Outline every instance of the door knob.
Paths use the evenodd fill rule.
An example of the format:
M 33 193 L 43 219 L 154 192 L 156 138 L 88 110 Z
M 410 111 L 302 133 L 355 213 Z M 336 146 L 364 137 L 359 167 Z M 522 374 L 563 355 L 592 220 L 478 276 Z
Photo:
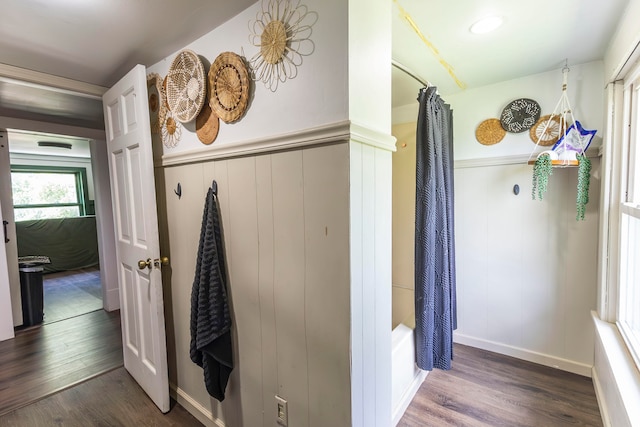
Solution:
M 152 266 L 151 259 L 147 259 L 146 261 L 144 260 L 139 260 L 138 263 L 138 268 L 141 270 L 148 268 L 150 269 Z
M 161 266 L 168 266 L 169 264 L 169 258 L 165 256 L 154 260 L 154 266 L 157 268 L 161 268 Z

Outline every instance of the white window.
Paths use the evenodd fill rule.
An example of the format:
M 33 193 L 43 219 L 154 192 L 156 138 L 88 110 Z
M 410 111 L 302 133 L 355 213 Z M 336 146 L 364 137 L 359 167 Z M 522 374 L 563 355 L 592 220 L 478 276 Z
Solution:
M 626 123 L 628 127 L 628 144 L 624 148 L 623 153 L 624 163 L 622 177 L 623 200 L 621 200 L 619 270 L 620 285 L 618 299 L 618 326 L 638 366 L 640 367 L 640 68 L 625 82 Z
M 12 166 L 11 178 L 15 220 L 19 221 L 82 216 L 86 214 L 86 207 L 85 203 L 88 198 L 86 192 L 86 170 L 82 168 L 55 167 L 41 166 L 24 166 Z

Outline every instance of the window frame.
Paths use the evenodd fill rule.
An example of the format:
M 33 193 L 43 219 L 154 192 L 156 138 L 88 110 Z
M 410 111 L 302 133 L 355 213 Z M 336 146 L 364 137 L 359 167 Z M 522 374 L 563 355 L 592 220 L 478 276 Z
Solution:
M 640 242 L 632 246 L 633 238 L 629 238 L 629 225 L 631 221 L 640 221 L 640 62 L 631 71 L 625 79 L 623 87 L 623 134 L 621 156 L 621 169 L 619 177 L 620 195 L 617 205 L 619 211 L 618 220 L 618 255 L 616 264 L 618 276 L 618 285 L 615 295 L 611 295 L 615 302 L 615 323 L 637 368 L 640 369 L 640 333 L 633 330 L 632 317 L 638 317 L 638 312 L 632 315 L 628 314 L 628 306 L 629 298 L 633 299 L 640 292 L 638 288 L 640 269 L 635 267 L 634 261 L 636 252 L 640 251 Z
M 88 189 L 88 181 L 86 168 L 79 167 L 40 165 L 11 165 L 11 173 L 53 173 L 74 175 L 77 199 L 77 203 L 32 204 L 14 204 L 14 210 L 18 209 L 37 208 L 60 207 L 73 207 L 77 206 L 79 210 L 79 217 L 87 216 L 88 207 L 87 204 L 89 200 Z

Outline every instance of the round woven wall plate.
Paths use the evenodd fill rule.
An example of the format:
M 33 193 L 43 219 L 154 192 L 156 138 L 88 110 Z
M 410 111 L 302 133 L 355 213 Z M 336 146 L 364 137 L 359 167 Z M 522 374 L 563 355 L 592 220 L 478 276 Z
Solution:
M 239 119 L 244 113 L 247 107 L 249 98 L 249 73 L 246 65 L 243 59 L 238 55 L 232 52 L 222 52 L 215 60 L 211 66 L 208 74 L 209 90 L 209 104 L 214 113 L 222 120 L 226 123 L 231 123 Z
M 482 121 L 478 126 L 476 130 L 476 138 L 480 144 L 485 145 L 493 145 L 499 143 L 503 139 L 506 134 L 506 132 L 502 126 L 500 121 L 496 118 L 492 118 Z
M 195 119 L 204 104 L 206 96 L 206 79 L 204 67 L 199 57 L 192 50 L 182 50 L 174 59 L 167 74 L 166 81 L 166 95 L 168 104 L 176 119 L 183 123 L 189 122 Z
M 552 146 L 559 140 L 561 132 L 561 124 L 562 118 L 558 115 L 544 115 L 529 129 L 529 135 L 531 140 L 541 146 Z
M 219 130 L 219 118 L 211 109 L 209 105 L 204 105 L 196 120 L 196 133 L 199 139 L 203 144 L 208 145 L 214 142 L 217 137 Z
M 505 130 L 512 133 L 518 133 L 523 132 L 529 129 L 537 122 L 540 117 L 541 111 L 539 104 L 535 100 L 524 98 L 511 101 L 502 111 L 500 121 Z
M 167 107 L 164 94 L 163 81 L 162 77 L 156 73 L 152 73 L 147 76 L 148 102 L 149 106 L 151 130 L 153 134 L 160 134 L 162 125 L 165 119 Z

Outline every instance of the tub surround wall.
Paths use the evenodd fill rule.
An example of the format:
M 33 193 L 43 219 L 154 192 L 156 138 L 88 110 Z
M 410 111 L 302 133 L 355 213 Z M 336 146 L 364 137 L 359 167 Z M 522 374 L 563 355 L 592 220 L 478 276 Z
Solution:
M 415 196 L 416 169 L 416 122 L 393 124 L 392 133 L 397 139 L 397 150 L 393 155 L 392 204 L 392 277 L 393 285 L 392 318 L 392 328 L 394 329 L 401 323 L 413 329 L 415 325 L 414 278 Z

